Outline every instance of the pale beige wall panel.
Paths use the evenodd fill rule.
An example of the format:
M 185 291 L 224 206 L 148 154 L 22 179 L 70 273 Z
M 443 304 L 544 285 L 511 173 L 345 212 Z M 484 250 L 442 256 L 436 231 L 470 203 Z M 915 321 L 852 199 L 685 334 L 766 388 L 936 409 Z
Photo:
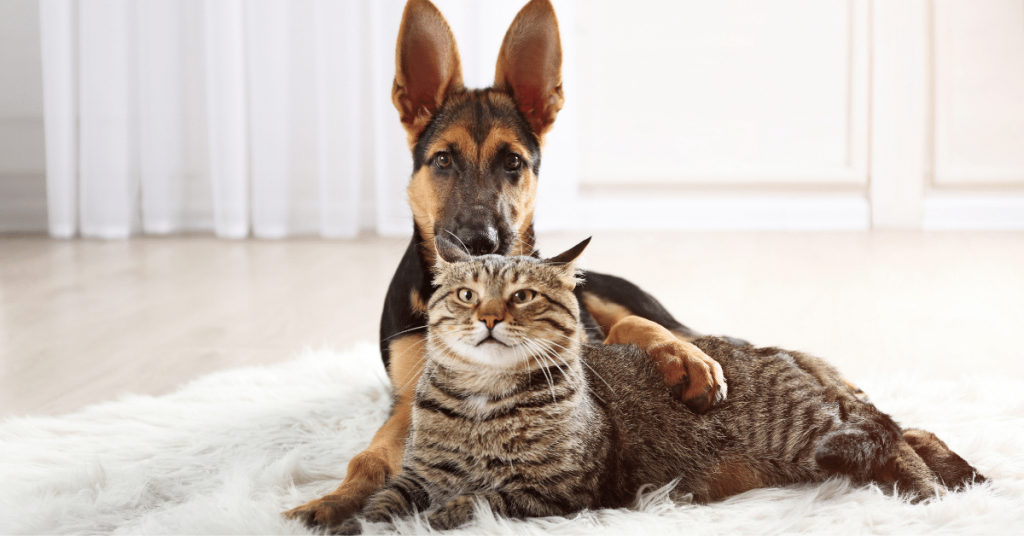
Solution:
M 934 179 L 937 186 L 974 185 L 1024 185 L 1024 0 L 939 0 L 934 3 L 935 145 Z
M 817 0 L 624 3 L 610 0 L 588 0 L 580 11 L 580 88 L 565 88 L 568 97 L 582 99 L 581 140 L 581 182 L 592 185 L 635 183 L 732 185 L 737 184 L 769 185 L 778 184 L 866 185 L 868 10 L 867 1 L 823 2 Z

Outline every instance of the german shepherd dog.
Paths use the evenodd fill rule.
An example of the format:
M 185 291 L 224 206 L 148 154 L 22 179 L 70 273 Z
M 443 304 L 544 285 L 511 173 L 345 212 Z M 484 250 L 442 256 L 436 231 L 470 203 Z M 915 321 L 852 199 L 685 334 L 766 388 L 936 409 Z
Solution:
M 561 48 L 557 21 L 550 0 L 531 0 L 516 16 L 504 38 L 497 61 L 494 86 L 476 91 L 463 86 L 459 53 L 452 32 L 439 10 L 428 0 L 409 0 L 404 11 L 398 38 L 392 99 L 407 135 L 414 162 L 408 193 L 414 219 L 413 236 L 388 289 L 381 320 L 380 349 L 396 397 L 391 415 L 371 440 L 370 446 L 350 460 L 345 479 L 336 491 L 284 513 L 311 526 L 331 527 L 359 511 L 370 495 L 380 489 L 388 478 L 399 473 L 411 419 L 411 400 L 423 367 L 427 304 L 433 292 L 431 269 L 435 262 L 434 236 L 442 236 L 462 244 L 471 254 L 536 255 L 533 220 L 543 141 L 564 102 L 561 75 Z M 726 385 L 720 365 L 689 342 L 700 335 L 674 319 L 657 300 L 625 279 L 589 271 L 576 291 L 591 343 L 635 343 L 650 354 L 677 395 L 696 412 L 706 411 L 726 397 Z

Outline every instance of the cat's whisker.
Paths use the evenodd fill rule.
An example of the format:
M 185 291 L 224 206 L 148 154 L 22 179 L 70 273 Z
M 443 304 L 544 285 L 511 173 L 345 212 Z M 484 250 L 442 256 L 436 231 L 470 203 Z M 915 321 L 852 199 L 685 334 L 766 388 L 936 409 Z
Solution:
M 451 231 L 446 229 L 445 231 L 458 241 L 466 251 L 470 251 L 469 247 L 464 243 L 464 241 Z
M 542 346 L 546 341 L 537 339 L 533 339 L 529 341 L 540 351 L 544 354 L 545 358 L 550 360 L 551 364 L 557 368 L 562 373 L 566 380 L 574 389 L 581 390 L 585 389 L 585 384 L 579 380 L 583 377 L 577 378 L 570 374 L 573 370 L 572 366 L 561 356 L 551 348 Z M 565 365 L 569 372 L 562 368 L 555 360 L 556 357 Z
M 517 234 L 514 239 L 525 247 L 523 250 L 522 255 L 531 256 L 539 252 L 539 248 L 536 248 L 535 244 L 531 244 L 528 242 L 522 239 L 522 237 Z
M 541 362 L 540 359 L 548 361 L 546 357 L 536 353 L 532 353 L 531 356 L 541 368 L 544 374 L 552 396 L 552 402 L 556 402 L 557 398 L 554 389 L 554 381 L 546 364 Z M 523 341 L 526 346 L 530 346 L 528 340 L 524 339 Z
M 552 398 L 552 402 L 556 402 L 557 398 L 554 389 L 554 382 L 547 365 L 540 363 L 539 358 L 543 358 L 548 362 L 548 358 L 542 353 L 541 354 L 533 353 L 531 356 L 538 360 L 538 363 L 542 368 L 551 391 Z M 523 340 L 523 344 L 532 348 L 538 349 L 530 339 L 524 338 Z M 551 365 L 557 366 L 553 361 Z
M 421 330 L 425 330 L 429 327 L 426 325 L 422 325 L 424 326 L 419 326 L 407 329 L 399 332 L 389 337 L 383 339 L 384 342 L 389 342 L 394 339 L 402 335 L 415 331 Z
M 567 375 L 567 378 L 574 387 L 578 389 L 585 389 L 585 378 L 580 368 L 574 377 L 572 374 Z M 562 362 L 571 372 L 577 370 L 572 367 L 560 352 L 557 352 L 549 347 L 549 352 L 553 359 L 556 358 Z M 551 341 L 539 341 L 537 342 L 547 343 Z
M 591 370 L 595 376 L 599 378 L 608 387 L 610 391 L 614 394 L 615 392 L 614 388 L 591 366 L 587 363 L 585 359 L 581 358 L 578 360 L 585 366 Z M 546 340 L 545 342 L 559 347 L 568 352 L 569 349 L 551 340 Z M 572 338 L 566 335 L 561 335 L 568 339 Z
M 417 350 L 421 347 L 426 345 L 428 341 L 429 337 L 424 337 L 406 349 L 406 352 Z M 418 380 L 417 375 L 413 375 L 396 390 L 396 392 L 401 392 L 406 390 L 411 385 Z M 418 352 L 420 355 L 419 359 L 414 363 L 413 370 L 429 360 L 428 352 L 424 351 L 422 352 Z

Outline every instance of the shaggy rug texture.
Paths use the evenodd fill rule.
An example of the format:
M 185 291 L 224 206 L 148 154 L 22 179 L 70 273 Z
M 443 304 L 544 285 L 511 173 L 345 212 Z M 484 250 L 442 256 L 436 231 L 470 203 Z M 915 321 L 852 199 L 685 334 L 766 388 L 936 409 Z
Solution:
M 0 425 L 0 533 L 259 534 L 310 534 L 302 525 L 281 518 L 278 513 L 334 489 L 344 475 L 347 461 L 365 445 L 388 414 L 390 400 L 387 380 L 376 349 L 368 344 L 345 352 L 316 351 L 277 366 L 231 370 L 204 377 L 165 397 L 129 396 L 60 417 L 10 419 Z M 932 430 L 991 479 L 989 483 L 924 504 L 908 504 L 873 487 L 855 487 L 840 478 L 822 484 L 758 490 L 712 505 L 698 505 L 659 489 L 645 494 L 629 509 L 588 511 L 568 518 L 543 518 L 524 521 L 501 519 L 481 511 L 476 522 L 451 534 L 621 534 L 842 533 L 993 534 L 1024 533 L 1024 380 L 982 375 L 951 382 L 908 375 L 897 377 L 857 378 L 875 402 L 903 424 Z M 365 527 L 371 533 L 427 533 L 430 529 L 414 518 L 392 527 L 383 523 Z

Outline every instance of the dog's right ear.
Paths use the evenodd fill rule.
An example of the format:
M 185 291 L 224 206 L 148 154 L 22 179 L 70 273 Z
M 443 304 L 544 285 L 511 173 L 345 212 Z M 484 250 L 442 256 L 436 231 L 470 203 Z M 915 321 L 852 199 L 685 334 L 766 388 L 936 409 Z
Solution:
M 404 10 L 396 46 L 396 70 L 393 88 L 392 100 L 400 115 L 401 122 L 407 133 L 410 147 L 414 146 L 418 137 L 451 91 L 463 89 L 460 58 L 453 33 L 439 10 L 428 0 L 408 0 Z

